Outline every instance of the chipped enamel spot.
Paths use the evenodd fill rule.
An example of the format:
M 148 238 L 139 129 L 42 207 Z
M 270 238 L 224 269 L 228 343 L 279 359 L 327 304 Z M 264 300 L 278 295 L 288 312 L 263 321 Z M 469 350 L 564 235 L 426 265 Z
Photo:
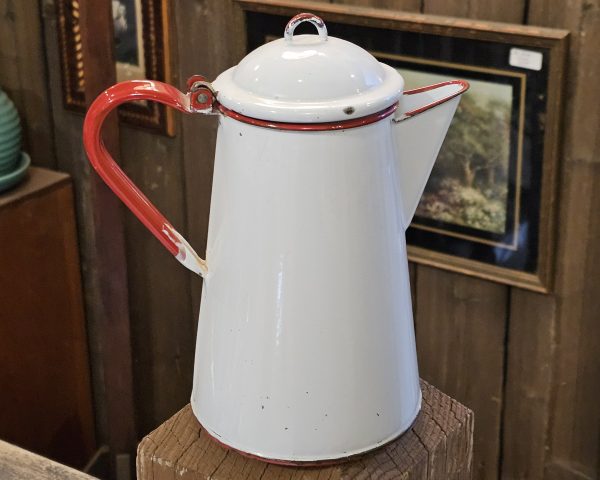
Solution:
M 190 270 L 204 278 L 208 275 L 208 269 L 206 261 L 199 257 L 199 256 L 184 238 L 169 224 L 164 224 L 162 231 L 174 242 L 178 249 L 176 257 L 180 263 Z

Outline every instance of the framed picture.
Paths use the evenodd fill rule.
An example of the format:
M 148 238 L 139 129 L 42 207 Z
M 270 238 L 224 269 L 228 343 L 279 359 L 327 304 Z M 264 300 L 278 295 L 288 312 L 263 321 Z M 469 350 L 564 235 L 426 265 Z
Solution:
M 348 6 L 290 1 L 237 0 L 246 12 L 248 52 L 282 34 L 286 23 L 297 12 L 308 11 L 324 17 L 330 35 L 350 41 L 367 50 L 379 60 L 397 69 L 404 78 L 406 90 L 452 79 L 464 79 L 470 82 L 470 90 L 463 95 L 407 235 L 409 260 L 541 292 L 548 292 L 552 287 L 556 201 L 555 197 L 560 133 L 561 101 L 568 31 L 424 15 Z
M 140 79 L 150 79 L 168 81 L 169 73 L 167 0 L 109 0 L 112 6 L 115 46 L 115 68 L 117 81 Z M 72 111 L 85 112 L 86 107 L 84 90 L 85 84 L 85 73 L 82 49 L 81 29 L 79 24 L 80 0 L 57 0 L 56 5 L 59 22 L 59 42 L 61 50 L 61 64 L 64 105 Z M 169 135 L 173 134 L 172 112 L 164 106 L 154 102 L 134 102 L 119 106 L 120 119 L 128 123 Z

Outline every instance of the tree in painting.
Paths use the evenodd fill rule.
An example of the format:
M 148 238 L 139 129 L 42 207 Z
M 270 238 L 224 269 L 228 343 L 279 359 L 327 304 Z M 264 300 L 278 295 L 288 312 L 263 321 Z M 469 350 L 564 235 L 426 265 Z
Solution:
M 510 102 L 495 98 L 477 99 L 467 94 L 462 99 L 447 135 L 416 213 L 419 216 L 501 234 L 505 231 L 508 178 L 509 141 L 510 127 Z

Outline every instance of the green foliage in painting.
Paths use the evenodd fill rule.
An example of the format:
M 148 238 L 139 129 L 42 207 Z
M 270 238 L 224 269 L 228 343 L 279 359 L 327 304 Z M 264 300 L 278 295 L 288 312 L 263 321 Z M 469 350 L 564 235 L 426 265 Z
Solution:
M 510 103 L 496 98 L 475 98 L 467 94 L 462 99 L 447 135 L 416 213 L 419 216 L 501 234 L 505 231 L 507 203 L 510 130 Z

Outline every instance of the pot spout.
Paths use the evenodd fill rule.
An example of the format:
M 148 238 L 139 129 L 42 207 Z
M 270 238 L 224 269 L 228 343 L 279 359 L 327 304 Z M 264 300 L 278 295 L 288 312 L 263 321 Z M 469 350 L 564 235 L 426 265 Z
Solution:
M 397 149 L 397 168 L 398 186 L 402 203 L 403 218 L 405 229 L 409 226 L 457 107 L 461 96 L 469 87 L 468 81 L 454 80 L 412 90 L 406 91 L 400 101 L 400 105 L 393 119 L 393 128 Z

